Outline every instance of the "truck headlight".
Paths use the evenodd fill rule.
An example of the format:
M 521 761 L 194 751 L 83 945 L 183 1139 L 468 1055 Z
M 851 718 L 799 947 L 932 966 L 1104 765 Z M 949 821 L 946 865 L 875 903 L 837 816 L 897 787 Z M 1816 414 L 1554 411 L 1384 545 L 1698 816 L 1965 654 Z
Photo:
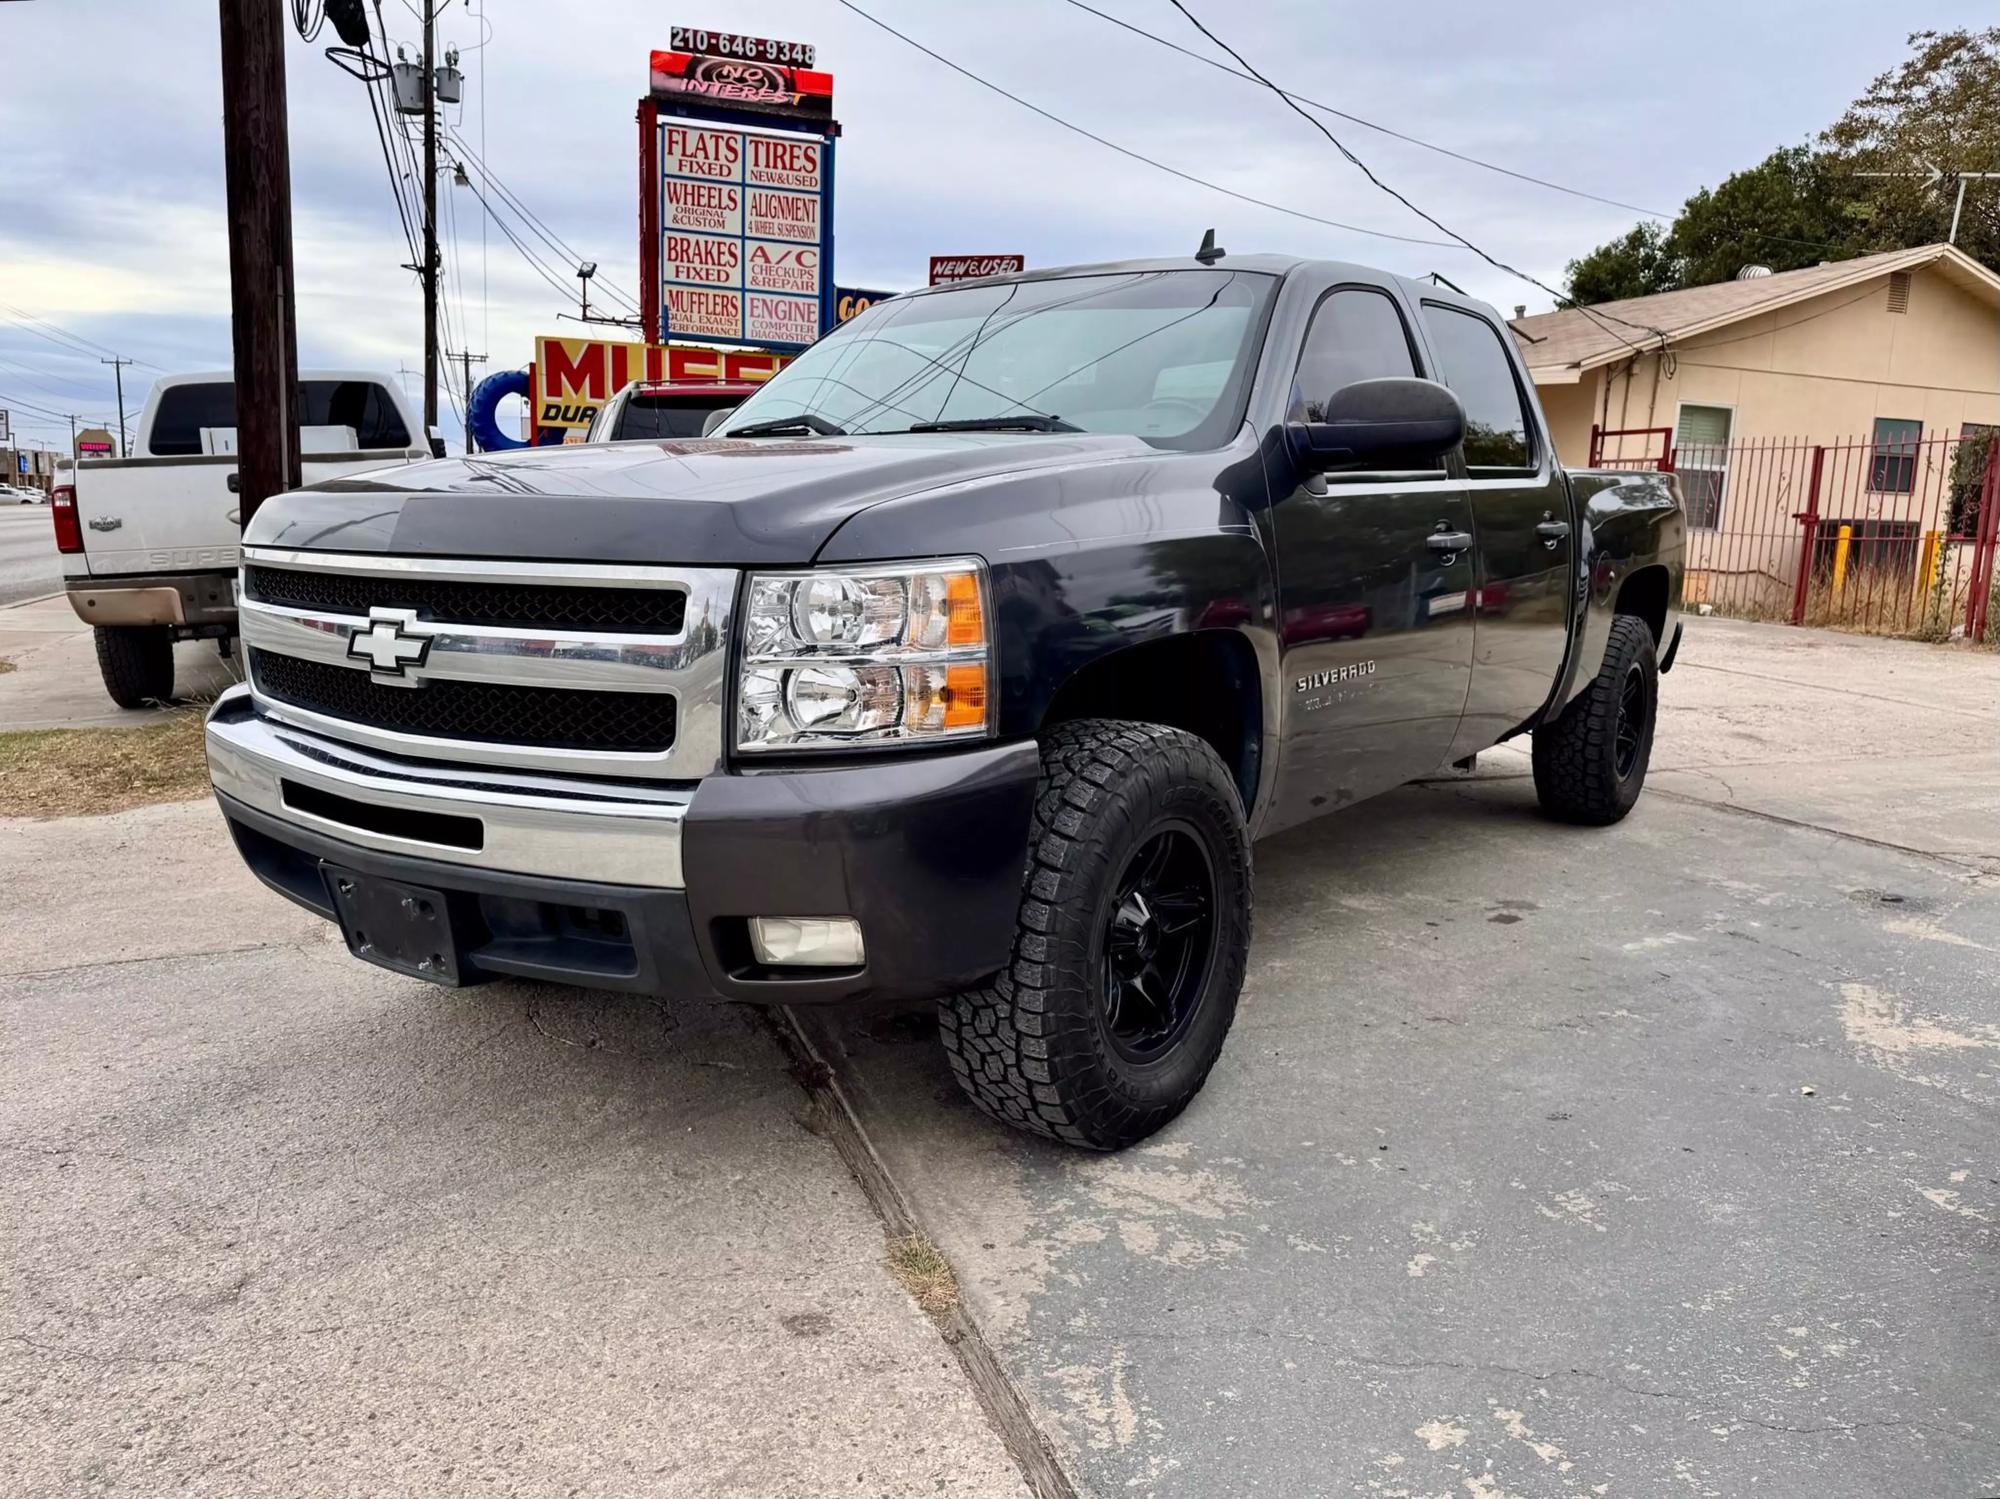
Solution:
M 751 576 L 742 626 L 743 652 L 737 695 L 737 749 L 744 752 L 852 747 L 885 742 L 932 742 L 985 736 L 990 730 L 992 656 L 985 564 L 970 558 Z

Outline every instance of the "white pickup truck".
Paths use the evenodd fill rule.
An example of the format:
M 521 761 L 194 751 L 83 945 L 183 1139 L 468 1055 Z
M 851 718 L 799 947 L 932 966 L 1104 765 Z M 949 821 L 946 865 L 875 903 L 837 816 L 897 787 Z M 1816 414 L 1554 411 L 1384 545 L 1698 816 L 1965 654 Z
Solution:
M 144 408 L 130 457 L 75 462 L 53 491 L 54 524 L 69 600 L 80 619 L 93 626 L 100 670 L 108 693 L 121 707 L 136 707 L 173 696 L 175 641 L 214 638 L 226 656 L 238 629 L 232 584 L 239 562 L 240 516 L 236 486 L 236 394 L 233 374 L 225 371 L 171 375 L 156 383 Z M 300 375 L 299 400 L 303 476 L 306 484 L 442 455 L 441 444 L 425 439 L 419 417 L 392 378 L 369 371 L 306 371 Z

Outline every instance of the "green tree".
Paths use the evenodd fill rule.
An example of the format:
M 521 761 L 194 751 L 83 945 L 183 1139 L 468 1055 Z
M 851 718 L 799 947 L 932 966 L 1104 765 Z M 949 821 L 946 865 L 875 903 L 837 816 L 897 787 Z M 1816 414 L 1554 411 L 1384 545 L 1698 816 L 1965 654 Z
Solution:
M 1682 286 L 1704 285 L 1731 279 L 1746 265 L 1762 264 L 1776 271 L 1798 269 L 1863 251 L 1856 230 L 1862 219 L 1848 199 L 1852 186 L 1830 156 L 1803 146 L 1780 148 L 1756 166 L 1733 174 L 1714 189 L 1703 188 L 1687 200 L 1667 239 L 1680 270 Z
M 1880 76 L 1813 145 L 1780 148 L 1761 162 L 1691 196 L 1668 230 L 1645 222 L 1568 265 L 1569 293 L 1576 301 L 1590 303 L 1730 280 L 1746 263 L 1784 271 L 1860 254 L 1937 242 L 1947 236 L 1958 171 L 2000 171 L 2000 26 L 1981 31 L 1921 32 L 1909 36 L 1910 57 Z M 2000 271 L 2000 181 L 1970 184 L 1957 243 L 1960 249 Z M 1868 172 L 1921 173 L 1938 166 L 1948 179 L 1934 184 L 1920 175 L 1873 177 Z
M 1598 247 L 1582 258 L 1569 263 L 1566 274 L 1569 296 L 1580 303 L 1595 303 L 1644 296 L 1682 286 L 1681 265 L 1669 247 L 1667 233 L 1655 222 L 1642 222 L 1618 239 Z
M 1867 185 L 1860 206 L 1875 241 L 1907 246 L 1945 239 L 1948 232 L 1959 172 L 2000 172 L 2000 26 L 1979 31 L 1917 32 L 1908 38 L 1912 56 L 1875 79 L 1864 94 L 1822 136 L 1823 143 L 1852 171 L 1916 172 L 1935 166 L 1947 176 L 1937 184 L 1912 176 L 1854 180 Z M 1969 182 L 1957 246 L 1992 269 L 2000 270 L 2000 181 Z

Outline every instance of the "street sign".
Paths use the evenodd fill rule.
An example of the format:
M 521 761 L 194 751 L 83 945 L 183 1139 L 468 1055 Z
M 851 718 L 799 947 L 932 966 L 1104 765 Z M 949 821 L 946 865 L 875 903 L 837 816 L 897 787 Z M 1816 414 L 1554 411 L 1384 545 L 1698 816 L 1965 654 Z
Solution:
M 6 445 L 11 443 L 11 436 L 10 413 L 4 409 L 0 409 L 0 445 Z
M 699 125 L 669 115 L 658 124 L 660 274 L 665 330 L 667 336 L 795 349 L 809 345 L 819 334 L 831 224 L 828 210 L 831 182 L 829 142 L 821 138 Z
M 867 310 L 876 302 L 887 300 L 894 296 L 894 292 L 845 287 L 835 287 L 834 314 L 836 323 L 843 323 Z
M 801 66 L 676 50 L 652 50 L 649 61 L 650 93 L 661 105 L 714 107 L 777 116 L 807 122 L 823 122 L 832 120 L 833 75 Z
M 930 261 L 929 284 L 933 286 L 996 275 L 1021 273 L 1025 268 L 1025 256 L 1020 254 L 991 254 L 963 256 L 931 256 Z
M 692 54 L 777 64 L 812 69 L 816 61 L 815 49 L 809 44 L 740 35 L 674 25 L 669 32 L 669 45 L 672 49 Z
M 111 434 L 104 428 L 89 428 L 77 434 L 76 449 L 78 458 L 97 458 L 110 457 L 114 451 Z

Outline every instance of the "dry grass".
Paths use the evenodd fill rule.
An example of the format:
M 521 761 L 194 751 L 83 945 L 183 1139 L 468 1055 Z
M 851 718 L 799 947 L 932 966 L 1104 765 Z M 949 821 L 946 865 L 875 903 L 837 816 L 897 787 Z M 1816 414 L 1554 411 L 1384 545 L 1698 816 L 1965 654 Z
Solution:
M 15 664 L 12 660 L 5 658 L 0 658 L 0 675 L 2 675 L 13 672 L 17 669 Z
M 941 1323 L 959 1304 L 959 1290 L 954 1271 L 942 1252 L 923 1233 L 912 1234 L 887 1241 L 886 1260 L 889 1271 L 928 1316 Z
M 0 733 L 0 816 L 45 818 L 108 813 L 156 803 L 193 799 L 208 794 L 208 780 L 203 744 L 204 710 L 198 706 L 165 709 L 157 720 L 138 728 L 52 729 Z

